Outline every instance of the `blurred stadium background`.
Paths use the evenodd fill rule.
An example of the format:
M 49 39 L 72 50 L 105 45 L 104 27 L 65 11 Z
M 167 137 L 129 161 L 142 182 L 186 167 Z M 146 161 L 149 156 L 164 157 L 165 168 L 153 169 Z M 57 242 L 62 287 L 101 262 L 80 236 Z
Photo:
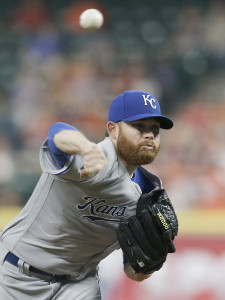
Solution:
M 1 165 L 0 180 L 0 230 L 25 205 L 40 175 L 39 156 L 39 148 L 47 134 L 49 126 L 56 121 L 63 121 L 77 126 L 92 140 L 97 142 L 104 138 L 105 126 L 109 104 L 115 96 L 127 89 L 147 90 L 159 99 L 163 112 L 175 120 L 174 130 L 162 132 L 162 146 L 159 155 L 154 164 L 147 168 L 161 177 L 178 213 L 180 224 L 180 235 L 176 242 L 177 254 L 171 256 L 163 269 L 155 274 L 151 279 L 141 283 L 134 283 L 123 276 L 121 252 L 117 251 L 100 264 L 100 278 L 103 300 L 163 300 L 225 300 L 225 290 L 223 278 L 225 264 L 225 99 L 225 2 L 216 0 L 172 0 L 144 1 L 122 0 L 88 1 L 56 0 L 40 1 L 0 0 L 0 161 Z M 78 21 L 80 13 L 87 8 L 98 8 L 103 12 L 105 19 L 104 27 L 96 32 L 90 33 L 79 28 Z

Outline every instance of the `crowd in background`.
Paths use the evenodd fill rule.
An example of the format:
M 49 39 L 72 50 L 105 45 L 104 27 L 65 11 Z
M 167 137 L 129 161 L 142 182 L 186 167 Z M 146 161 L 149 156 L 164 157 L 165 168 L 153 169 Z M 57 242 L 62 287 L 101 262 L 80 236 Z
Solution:
M 104 138 L 108 109 L 112 99 L 125 90 L 141 90 L 146 91 L 157 97 L 160 102 L 163 113 L 170 116 L 175 122 L 174 130 L 162 131 L 162 144 L 159 156 L 153 164 L 145 167 L 163 178 L 164 185 L 177 208 L 181 209 L 210 208 L 225 208 L 225 202 L 225 84 L 225 45 L 224 41 L 225 23 L 225 3 L 221 1 L 157 1 L 151 4 L 147 1 L 140 1 L 138 8 L 134 1 L 102 1 L 97 2 L 71 1 L 24 1 L 14 0 L 2 5 L 0 16 L 0 171 L 0 205 L 25 205 L 41 173 L 39 162 L 39 149 L 48 132 L 49 125 L 58 121 L 69 123 L 77 127 L 96 143 Z M 103 28 L 96 32 L 86 32 L 78 26 L 79 13 L 86 7 L 97 7 L 104 13 L 105 21 Z

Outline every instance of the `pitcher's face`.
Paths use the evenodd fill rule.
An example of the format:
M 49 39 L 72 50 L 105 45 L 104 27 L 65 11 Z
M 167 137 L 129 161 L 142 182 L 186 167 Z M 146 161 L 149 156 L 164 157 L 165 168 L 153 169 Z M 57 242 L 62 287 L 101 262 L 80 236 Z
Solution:
M 119 122 L 119 133 L 117 143 L 117 150 L 118 156 L 128 164 L 134 166 L 138 166 L 152 163 L 157 155 L 160 148 L 160 136 L 159 132 L 160 130 L 160 125 L 155 118 L 148 118 L 130 122 Z

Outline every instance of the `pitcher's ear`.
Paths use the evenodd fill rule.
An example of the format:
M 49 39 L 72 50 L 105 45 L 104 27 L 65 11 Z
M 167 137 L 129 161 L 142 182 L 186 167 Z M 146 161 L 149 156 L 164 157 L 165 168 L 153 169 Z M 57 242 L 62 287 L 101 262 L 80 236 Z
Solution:
M 107 124 L 107 130 L 109 134 L 109 135 L 112 139 L 117 140 L 119 133 L 119 127 L 118 123 L 115 123 L 111 121 L 110 120 Z

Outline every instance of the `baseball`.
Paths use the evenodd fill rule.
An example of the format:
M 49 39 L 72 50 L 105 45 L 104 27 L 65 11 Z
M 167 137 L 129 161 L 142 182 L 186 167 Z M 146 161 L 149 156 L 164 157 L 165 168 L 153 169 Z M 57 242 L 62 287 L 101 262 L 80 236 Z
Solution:
M 87 30 L 93 31 L 99 29 L 103 24 L 104 19 L 102 14 L 99 10 L 95 9 L 88 9 L 86 10 L 81 13 L 79 22 L 81 27 Z

